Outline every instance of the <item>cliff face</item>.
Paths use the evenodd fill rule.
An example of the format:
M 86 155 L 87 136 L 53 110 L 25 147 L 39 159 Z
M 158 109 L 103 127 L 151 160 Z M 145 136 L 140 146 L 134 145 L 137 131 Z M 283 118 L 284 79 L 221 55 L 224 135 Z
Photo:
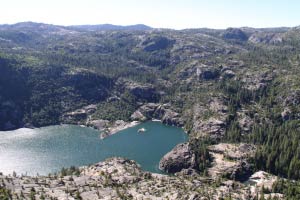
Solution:
M 161 160 L 159 164 L 159 168 L 164 171 L 168 173 L 174 173 L 182 171 L 184 169 L 193 169 L 196 167 L 195 156 L 190 148 L 188 143 L 183 143 L 185 144 L 179 144 L 170 152 L 165 155 Z

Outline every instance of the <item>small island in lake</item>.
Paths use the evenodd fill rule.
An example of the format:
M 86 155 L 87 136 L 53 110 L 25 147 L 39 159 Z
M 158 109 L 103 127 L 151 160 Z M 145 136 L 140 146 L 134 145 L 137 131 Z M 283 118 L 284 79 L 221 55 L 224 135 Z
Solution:
M 139 133 L 142 133 L 146 131 L 146 129 L 145 128 L 141 128 L 140 129 L 139 128 L 137 132 Z

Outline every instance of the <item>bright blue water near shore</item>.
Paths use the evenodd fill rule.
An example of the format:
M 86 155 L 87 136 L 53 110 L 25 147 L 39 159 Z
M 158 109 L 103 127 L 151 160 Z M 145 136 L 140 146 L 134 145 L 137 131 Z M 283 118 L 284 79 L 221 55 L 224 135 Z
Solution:
M 68 125 L 52 126 L 35 129 L 20 129 L 13 131 L 0 132 L 0 171 L 6 174 L 10 174 L 14 171 L 20 174 L 36 175 L 37 173 L 44 175 L 58 171 L 63 167 L 80 166 L 96 163 L 110 157 L 117 156 L 125 157 L 137 161 L 143 169 L 153 172 L 159 172 L 158 165 L 160 158 L 178 144 L 187 141 L 187 136 L 182 129 L 164 125 L 159 122 L 153 122 L 149 121 L 127 129 L 122 131 L 103 140 L 100 139 L 99 132 L 91 128 L 82 127 L 73 125 Z M 136 131 L 141 128 L 145 128 L 147 132 L 139 133 Z

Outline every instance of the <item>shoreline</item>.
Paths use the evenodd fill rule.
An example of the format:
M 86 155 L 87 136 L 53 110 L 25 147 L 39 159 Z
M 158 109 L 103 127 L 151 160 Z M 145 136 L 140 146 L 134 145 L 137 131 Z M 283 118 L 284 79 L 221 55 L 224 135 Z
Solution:
M 161 122 L 162 124 L 162 120 L 156 119 L 151 119 L 151 121 L 156 122 Z
M 104 132 L 100 133 L 100 139 L 102 139 L 102 140 L 108 137 L 128 128 L 134 127 L 140 124 L 140 122 L 138 121 L 126 122 L 121 120 L 117 120 L 113 125 L 105 129 Z
M 58 126 L 69 125 L 73 125 L 85 128 L 91 128 L 96 130 L 100 132 L 99 138 L 102 140 L 108 137 L 128 128 L 134 127 L 142 123 L 144 121 L 134 121 L 126 122 L 122 120 L 116 120 L 116 121 L 111 123 L 108 120 L 104 126 L 100 128 L 96 126 L 94 126 L 90 124 L 86 124 L 66 123 L 62 123 L 44 126 L 39 127 L 29 126 L 20 127 L 16 129 L 10 130 L 0 130 L 0 132 L 4 132 L 15 131 L 21 129 L 28 129 L 32 130 L 46 127 L 51 126 Z M 163 124 L 168 125 L 161 120 L 153 118 L 147 121 L 158 122 L 159 122 Z M 185 128 L 181 126 L 171 125 L 179 128 L 182 128 L 184 132 L 188 135 L 189 135 L 187 130 L 183 129 Z

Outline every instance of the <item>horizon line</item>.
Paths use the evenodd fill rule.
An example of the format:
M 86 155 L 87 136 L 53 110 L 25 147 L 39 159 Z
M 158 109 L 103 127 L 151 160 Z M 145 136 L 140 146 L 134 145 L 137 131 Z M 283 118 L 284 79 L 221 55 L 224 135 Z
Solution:
M 286 28 L 295 28 L 300 26 L 300 25 L 294 26 L 277 26 L 263 27 L 243 26 L 238 26 L 240 27 L 234 26 L 229 26 L 225 28 L 221 28 L 205 27 L 189 27 L 178 29 L 174 28 L 162 27 L 153 27 L 153 26 L 142 23 L 132 24 L 125 24 L 127 25 L 121 24 L 116 24 L 105 22 L 107 23 L 91 24 L 88 23 L 84 24 L 71 24 L 67 25 L 43 22 L 31 21 L 19 21 L 21 22 L 5 23 L 0 23 L 0 26 L 11 26 L 19 24 L 26 23 L 40 24 L 56 26 L 67 27 L 86 26 L 93 26 L 108 25 L 124 27 L 141 25 L 146 26 L 152 29 L 162 29 L 179 30 L 198 29 L 204 29 L 221 30 L 225 30 L 231 28 L 243 28 L 262 29 L 267 29 Z

